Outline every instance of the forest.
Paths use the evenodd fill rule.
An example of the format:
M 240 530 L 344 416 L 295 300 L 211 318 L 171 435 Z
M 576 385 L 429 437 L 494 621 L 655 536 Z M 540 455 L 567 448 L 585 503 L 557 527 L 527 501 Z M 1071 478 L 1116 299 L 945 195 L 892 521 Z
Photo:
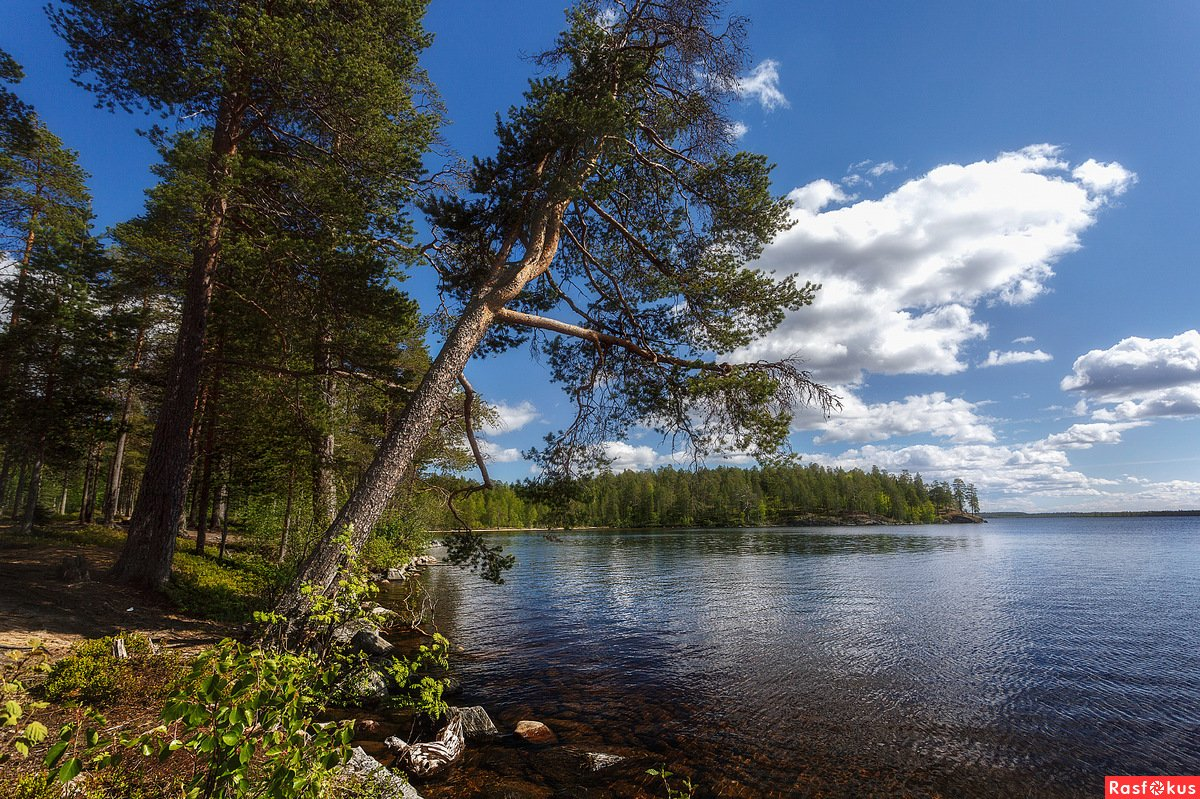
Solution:
M 600 527 L 729 527 L 821 522 L 839 523 L 859 514 L 896 523 L 937 523 L 946 511 L 980 513 L 976 487 L 960 479 L 926 484 L 920 475 L 893 475 L 875 468 L 869 472 L 813 466 L 786 465 L 758 468 L 717 467 L 688 470 L 668 467 L 651 472 L 628 472 L 598 475 L 552 489 L 537 481 L 497 485 L 487 492 L 474 493 L 456 505 L 457 518 L 445 511 L 439 524 L 448 528 L 460 521 L 475 528 Z

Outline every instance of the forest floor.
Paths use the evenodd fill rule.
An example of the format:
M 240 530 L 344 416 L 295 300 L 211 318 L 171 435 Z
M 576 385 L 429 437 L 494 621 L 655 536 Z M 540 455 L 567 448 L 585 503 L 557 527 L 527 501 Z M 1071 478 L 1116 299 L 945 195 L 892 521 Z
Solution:
M 36 638 L 52 657 L 62 656 L 75 643 L 86 638 L 96 638 L 124 632 L 141 632 L 166 649 L 197 650 L 233 633 L 232 625 L 182 616 L 163 595 L 119 585 L 108 576 L 117 552 L 109 547 L 78 542 L 64 537 L 15 536 L 15 525 L 0 523 L 0 651 L 27 650 Z M 88 564 L 88 574 L 81 579 L 67 580 L 61 576 L 62 561 L 69 556 L 83 556 Z

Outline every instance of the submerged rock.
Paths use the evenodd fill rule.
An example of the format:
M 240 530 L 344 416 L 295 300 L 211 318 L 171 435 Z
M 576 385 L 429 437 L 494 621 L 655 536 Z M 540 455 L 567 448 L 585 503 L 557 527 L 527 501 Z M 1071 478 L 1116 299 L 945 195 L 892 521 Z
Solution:
M 617 764 L 627 759 L 619 755 L 605 753 L 587 752 L 583 755 L 585 763 L 590 771 L 599 771 Z
M 420 793 L 402 777 L 393 773 L 382 764 L 369 755 L 360 747 L 355 747 L 349 760 L 342 766 L 345 772 L 372 786 L 378 790 L 378 796 L 382 799 L 422 799 Z
M 501 734 L 494 723 L 482 706 L 472 706 L 470 707 L 449 708 L 450 719 L 458 718 L 461 722 L 463 732 L 466 739 L 472 740 Z
M 522 720 L 517 723 L 514 734 L 530 743 L 541 744 L 557 743 L 557 737 L 551 729 L 541 722 L 529 720 Z

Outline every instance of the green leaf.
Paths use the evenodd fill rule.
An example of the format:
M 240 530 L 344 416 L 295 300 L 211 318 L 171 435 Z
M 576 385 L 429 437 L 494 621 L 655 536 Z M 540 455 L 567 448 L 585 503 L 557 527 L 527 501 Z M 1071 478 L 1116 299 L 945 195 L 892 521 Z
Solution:
M 62 741 L 52 746 L 47 753 L 43 764 L 49 769 L 55 768 L 62 756 L 66 751 L 70 742 Z
M 79 758 L 73 757 L 66 761 L 58 771 L 56 775 L 56 780 L 61 783 L 69 782 L 81 773 L 83 765 Z

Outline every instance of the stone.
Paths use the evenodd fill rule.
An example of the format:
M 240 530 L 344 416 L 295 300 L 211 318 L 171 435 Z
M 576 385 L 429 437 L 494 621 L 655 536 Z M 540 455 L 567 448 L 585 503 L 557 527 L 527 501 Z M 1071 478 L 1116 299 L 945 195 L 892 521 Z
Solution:
M 390 655 L 395 647 L 380 635 L 378 631 L 373 629 L 363 629 L 356 633 L 350 641 L 350 646 L 355 649 L 373 657 Z
M 447 675 L 441 678 L 444 682 L 442 697 L 453 697 L 461 695 L 464 690 L 463 683 L 456 677 Z
M 385 574 L 385 578 L 390 581 L 400 581 L 405 579 L 408 575 L 406 568 L 389 568 Z
M 389 693 L 386 679 L 380 674 L 372 669 L 364 666 L 350 673 L 337 686 L 338 690 L 345 695 L 348 702 L 358 706 L 362 706 L 376 703 L 388 697 Z
M 377 626 L 372 620 L 365 618 L 354 618 L 345 622 L 332 630 L 331 634 L 331 638 L 333 642 L 344 646 L 348 645 L 359 632 L 368 630 L 377 632 Z
M 450 708 L 451 718 L 461 718 L 464 736 L 469 740 L 477 739 L 500 734 L 498 729 L 482 706 Z
M 357 719 L 355 725 L 355 731 L 358 736 L 372 736 L 376 734 L 380 731 L 381 727 L 380 723 L 376 720 L 372 719 Z
M 557 737 L 550 728 L 541 722 L 529 720 L 522 720 L 517 723 L 514 734 L 530 743 L 539 744 L 557 743 Z
M 404 779 L 391 771 L 374 758 L 369 755 L 360 747 L 354 747 L 350 758 L 343 766 L 343 771 L 376 788 L 380 799 L 423 799 L 416 789 Z
M 584 755 L 584 760 L 589 770 L 595 772 L 612 766 L 625 760 L 622 756 L 606 753 L 586 752 Z

